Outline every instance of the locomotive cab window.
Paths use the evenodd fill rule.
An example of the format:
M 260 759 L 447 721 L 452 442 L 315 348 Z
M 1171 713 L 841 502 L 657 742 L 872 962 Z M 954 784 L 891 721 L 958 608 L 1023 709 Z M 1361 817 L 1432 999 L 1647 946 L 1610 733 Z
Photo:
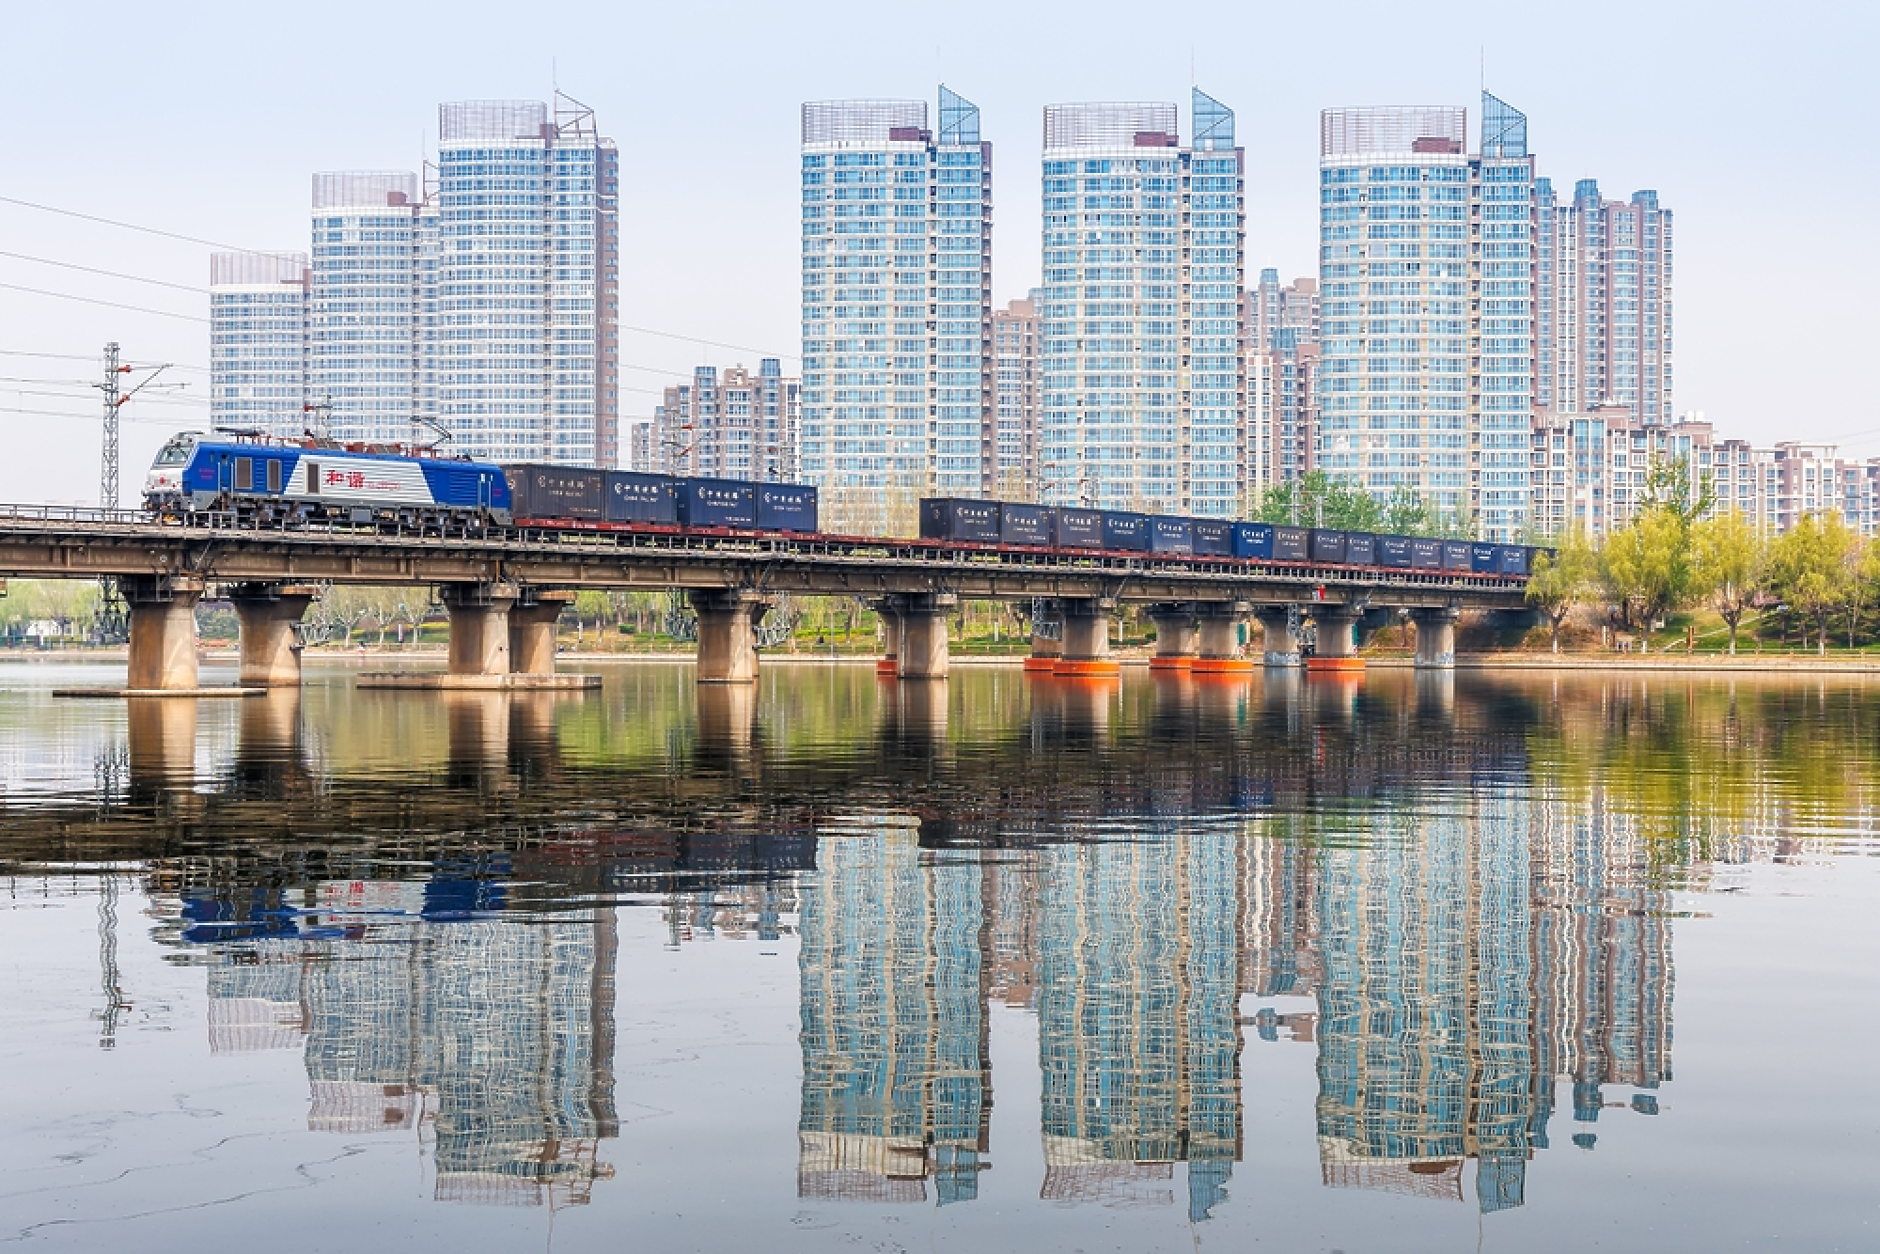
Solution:
M 253 490 L 253 459 L 249 457 L 236 457 L 235 462 L 235 490 Z

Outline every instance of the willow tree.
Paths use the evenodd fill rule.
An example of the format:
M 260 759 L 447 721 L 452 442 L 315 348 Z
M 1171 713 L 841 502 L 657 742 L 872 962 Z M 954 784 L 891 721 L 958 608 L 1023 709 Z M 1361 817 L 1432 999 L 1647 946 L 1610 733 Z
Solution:
M 1692 542 L 1696 592 L 1708 597 L 1711 606 L 1728 625 L 1730 655 L 1736 655 L 1739 622 L 1760 590 L 1766 558 L 1764 543 L 1742 511 L 1733 509 L 1694 524 Z
M 1850 559 L 1857 550 L 1857 538 L 1836 513 L 1805 515 L 1771 546 L 1769 566 L 1772 586 L 1789 604 L 1816 623 L 1818 652 L 1824 654 L 1829 617 L 1846 598 L 1850 577 Z
M 1527 583 L 1526 598 L 1550 623 L 1552 652 L 1560 653 L 1559 631 L 1562 623 L 1573 608 L 1595 588 L 1598 575 L 1598 554 L 1585 532 L 1577 528 L 1559 541 L 1555 555 L 1537 554 Z
M 1608 535 L 1602 556 L 1603 577 L 1609 591 L 1623 608 L 1628 622 L 1637 621 L 1647 643 L 1653 622 L 1687 600 L 1692 589 L 1693 575 L 1688 525 L 1673 508 L 1644 508 L 1630 523 Z

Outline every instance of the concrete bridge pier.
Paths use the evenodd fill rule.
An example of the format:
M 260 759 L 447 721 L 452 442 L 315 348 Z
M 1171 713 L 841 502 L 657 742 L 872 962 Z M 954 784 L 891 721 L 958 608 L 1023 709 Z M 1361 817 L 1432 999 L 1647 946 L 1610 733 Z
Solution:
M 566 591 L 546 591 L 522 588 L 507 617 L 508 647 L 511 674 L 549 675 L 555 673 L 555 629 L 559 616 L 575 598 L 575 593 Z
M 1068 598 L 1061 601 L 1062 617 L 1061 653 L 1053 671 L 1058 675 L 1107 677 L 1120 675 L 1120 665 L 1110 654 L 1111 622 L 1118 602 L 1112 597 Z
M 1240 639 L 1242 627 L 1252 612 L 1252 606 L 1246 602 L 1198 603 L 1198 655 L 1192 667 L 1194 673 L 1233 674 L 1249 674 L 1253 668 L 1252 662 L 1244 657 Z
M 1289 606 L 1263 606 L 1254 612 L 1262 627 L 1264 638 L 1264 666 L 1269 667 L 1300 667 L 1302 660 L 1300 646 L 1291 623 Z
M 1453 669 L 1455 665 L 1455 626 L 1460 612 L 1452 607 L 1427 607 L 1413 610 L 1410 617 L 1416 626 L 1415 666 L 1420 669 Z
M 191 691 L 199 687 L 195 610 L 204 592 L 204 582 L 197 577 L 177 575 L 120 578 L 119 591 L 129 606 L 130 632 L 127 689 L 134 691 Z
M 947 617 L 957 603 L 957 597 L 949 593 L 927 593 L 923 594 L 901 594 L 891 597 L 900 626 L 897 676 L 903 679 L 943 679 L 948 677 L 950 662 Z
M 439 597 L 450 615 L 448 670 L 452 676 L 496 677 L 508 675 L 512 672 L 510 614 L 521 592 L 516 585 L 505 583 L 443 584 Z
M 1309 607 L 1317 632 L 1317 648 L 1313 657 L 1308 660 L 1308 670 L 1319 672 L 1362 672 L 1365 661 L 1355 655 L 1355 627 L 1364 611 L 1350 605 L 1318 603 Z
M 239 682 L 242 687 L 298 687 L 302 681 L 301 646 L 295 628 L 320 590 L 310 585 L 249 583 L 234 585 L 228 592 L 239 620 L 240 673 Z
M 1198 650 L 1198 631 L 1195 605 L 1188 603 L 1169 603 L 1150 606 L 1149 615 L 1157 632 L 1156 651 L 1150 662 L 1151 670 L 1189 670 Z
M 693 589 L 689 597 L 698 619 L 697 683 L 752 683 L 756 681 L 758 666 L 754 630 L 771 607 L 759 594 L 749 589 Z

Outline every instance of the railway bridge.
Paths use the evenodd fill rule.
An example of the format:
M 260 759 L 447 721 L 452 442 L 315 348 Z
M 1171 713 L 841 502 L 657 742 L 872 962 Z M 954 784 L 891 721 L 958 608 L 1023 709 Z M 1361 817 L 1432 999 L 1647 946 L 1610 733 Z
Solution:
M 323 584 L 434 586 L 450 616 L 449 674 L 464 687 L 495 686 L 553 674 L 555 621 L 579 589 L 685 590 L 699 618 L 699 682 L 748 682 L 756 677 L 754 629 L 779 593 L 865 597 L 882 614 L 887 638 L 881 669 L 904 678 L 942 678 L 948 671 L 946 617 L 960 599 L 1045 601 L 1061 629 L 1054 640 L 1036 636 L 1029 667 L 1064 674 L 1115 674 L 1109 651 L 1111 619 L 1123 603 L 1146 604 L 1158 631 L 1156 664 L 1205 671 L 1247 670 L 1256 663 L 1240 656 L 1243 623 L 1261 622 L 1265 666 L 1299 666 L 1298 624 L 1310 620 L 1318 628 L 1318 664 L 1336 667 L 1353 652 L 1355 630 L 1407 614 L 1417 625 L 1417 663 L 1429 667 L 1453 666 L 1455 618 L 1464 609 L 1522 611 L 1525 580 L 1501 575 L 1382 569 L 1137 553 L 1096 553 L 891 538 L 629 530 L 524 528 L 442 533 L 328 525 L 270 529 L 212 517 L 208 526 L 155 522 L 138 512 L 0 505 L 0 577 L 115 579 L 131 611 L 129 689 L 173 692 L 197 687 L 193 608 L 211 591 L 230 598 L 240 620 L 241 684 L 252 688 L 297 684 L 300 672 L 296 625 Z

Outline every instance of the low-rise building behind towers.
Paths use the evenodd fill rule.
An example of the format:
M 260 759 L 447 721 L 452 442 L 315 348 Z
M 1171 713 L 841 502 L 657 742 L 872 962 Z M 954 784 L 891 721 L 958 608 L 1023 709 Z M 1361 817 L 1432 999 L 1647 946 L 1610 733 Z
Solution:
M 1036 291 L 1024 299 L 1014 300 L 993 314 L 993 339 L 995 374 L 996 490 L 1003 498 L 1034 499 L 1039 489 L 1039 440 L 1041 415 L 1038 304 Z
M 662 473 L 768 482 L 795 481 L 797 470 L 795 449 L 799 383 L 783 375 L 779 359 L 765 358 L 755 375 L 740 365 L 722 371 L 712 366 L 697 367 L 691 383 L 667 387 L 646 437 L 645 461 L 635 459 L 635 468 Z

